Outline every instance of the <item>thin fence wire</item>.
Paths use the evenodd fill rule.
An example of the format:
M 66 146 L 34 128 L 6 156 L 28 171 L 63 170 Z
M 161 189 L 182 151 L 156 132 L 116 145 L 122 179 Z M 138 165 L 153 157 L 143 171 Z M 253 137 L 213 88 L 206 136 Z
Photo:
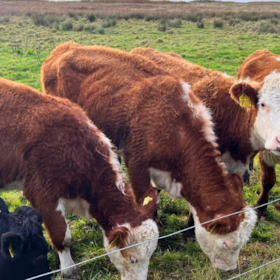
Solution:
M 209 223 L 217 220 L 235 215 L 253 210 L 263 207 L 276 202 L 280 200 L 280 198 L 268 202 L 251 208 L 250 208 L 232 213 L 227 215 L 210 220 L 181 230 L 156 238 L 150 239 L 145 241 L 130 245 L 126 247 L 109 252 L 103 254 L 92 258 L 72 265 L 64 268 L 55 270 L 50 272 L 39 275 L 26 279 L 27 280 L 32 280 L 37 279 L 42 277 L 60 272 L 64 270 L 72 268 L 98 259 L 119 252 L 139 245 L 158 240 L 167 238 L 178 234 L 195 228 Z M 253 269 L 252 271 L 266 265 L 270 264 L 271 262 L 264 265 L 262 265 Z M 236 278 L 231 278 L 227 280 L 235 279 L 243 275 L 243 274 L 241 274 L 236 276 Z M 243 273 L 245 274 L 249 273 L 250 271 Z M 279 259 L 275 260 L 276 261 Z
M 233 277 L 228 279 L 229 280 L 231 280 L 236 279 L 245 275 L 256 270 L 266 266 L 270 264 L 274 263 L 280 260 L 280 258 L 279 258 L 277 259 L 276 259 L 261 265 L 257 267 L 247 271 L 243 273 L 237 275 Z

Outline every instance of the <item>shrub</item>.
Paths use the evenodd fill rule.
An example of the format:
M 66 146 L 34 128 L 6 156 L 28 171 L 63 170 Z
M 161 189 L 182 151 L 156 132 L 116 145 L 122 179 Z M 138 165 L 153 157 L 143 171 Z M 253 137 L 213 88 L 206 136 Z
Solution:
M 112 26 L 116 26 L 117 22 L 116 19 L 111 18 L 107 18 L 109 19 L 103 20 L 102 25 L 103 28 L 107 28 Z
M 94 22 L 95 20 L 96 19 L 94 14 L 87 14 L 86 17 L 90 22 Z
M 105 34 L 105 30 L 101 28 L 97 28 L 94 32 L 96 34 L 100 34 L 104 35 Z
M 176 19 L 169 21 L 169 26 L 175 28 L 180 28 L 182 25 L 182 20 L 177 18 L 178 19 Z
M 157 28 L 159 31 L 164 32 L 168 29 L 169 25 L 169 20 L 165 19 L 161 19 L 163 20 L 160 20 L 160 22 Z
M 139 19 L 137 20 L 141 19 L 144 19 L 144 15 L 139 13 L 133 13 L 129 15 L 130 18 Z
M 74 31 L 83 31 L 84 29 L 84 24 L 82 23 L 77 23 L 79 24 L 75 24 L 73 28 Z
M 0 24 L 1 24 L 9 22 L 9 17 L 0 17 Z
M 56 25 L 64 19 L 61 15 L 52 14 L 42 13 L 31 13 L 31 15 L 30 15 L 33 22 L 36 26 L 45 26 L 51 28 L 55 27 Z
M 148 15 L 144 18 L 144 20 L 150 22 L 148 21 L 153 21 L 157 19 L 155 18 L 157 17 Z
M 84 26 L 84 30 L 87 32 L 93 33 L 93 31 L 97 28 L 92 24 L 88 24 Z
M 277 29 L 275 25 L 271 24 L 270 22 L 262 21 L 260 22 L 255 23 L 253 27 L 252 28 L 253 31 L 259 33 L 257 34 L 266 33 L 277 33 Z
M 73 19 L 76 20 L 78 20 L 80 16 L 81 15 L 77 14 L 71 12 L 67 14 L 69 15 L 68 16 Z
M 73 29 L 73 24 L 71 20 L 67 20 L 63 22 L 61 26 L 61 29 L 65 31 L 69 31 Z
M 214 20 L 213 24 L 214 28 L 223 28 L 223 21 L 220 19 L 214 19 Z
M 237 18 L 231 18 L 229 21 L 229 25 L 231 26 L 235 26 L 241 22 L 241 20 Z
M 188 21 L 195 22 L 196 22 L 200 20 L 201 18 L 201 16 L 199 15 L 189 15 L 184 18 Z
M 273 18 L 271 19 L 270 20 L 271 24 L 278 25 L 279 24 L 279 20 L 274 18 Z
M 198 21 L 197 24 L 197 28 L 204 28 L 204 22 L 202 21 Z

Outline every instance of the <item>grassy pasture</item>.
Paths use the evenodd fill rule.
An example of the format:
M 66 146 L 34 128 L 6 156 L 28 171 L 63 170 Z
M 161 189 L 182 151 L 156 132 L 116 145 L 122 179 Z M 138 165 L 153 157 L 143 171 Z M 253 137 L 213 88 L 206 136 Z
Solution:
M 280 54 L 280 27 L 277 16 L 256 21 L 239 19 L 235 17 L 223 18 L 226 7 L 220 4 L 207 4 L 208 10 L 222 11 L 214 17 L 202 17 L 203 28 L 198 28 L 198 23 L 190 20 L 183 19 L 179 28 L 167 22 L 165 18 L 151 20 L 131 18 L 116 18 L 116 25 L 108 25 L 109 17 L 96 17 L 92 22 L 87 15 L 74 15 L 69 13 L 73 8 L 68 8 L 75 3 L 64 4 L 67 13 L 58 16 L 61 20 L 51 22 L 49 25 L 35 25 L 34 15 L 14 14 L 10 11 L 19 12 L 19 8 L 27 5 L 36 11 L 34 2 L 11 2 L 5 1 L 2 7 L 8 7 L 6 14 L 0 11 L 0 76 L 9 79 L 27 84 L 41 91 L 40 78 L 40 66 L 53 48 L 63 42 L 71 40 L 84 45 L 102 45 L 129 51 L 133 48 L 141 46 L 149 46 L 162 51 L 173 51 L 181 55 L 186 59 L 198 64 L 235 76 L 241 63 L 249 54 L 258 49 L 268 48 L 272 52 Z M 280 247 L 280 215 L 270 204 L 266 221 L 259 223 L 255 229 L 251 240 L 241 252 L 239 259 L 239 267 L 236 271 L 224 272 L 213 269 L 197 243 L 187 243 L 180 234 L 161 241 L 151 260 L 148 279 L 196 279 L 227 279 L 269 261 L 279 257 Z M 102 235 L 95 221 L 88 221 L 69 215 L 69 221 L 73 237 L 72 252 L 75 262 L 81 261 L 104 253 L 102 242 Z M 166 194 L 162 194 L 160 211 L 164 224 L 161 236 L 186 227 L 188 212 L 187 204 L 182 200 L 172 200 Z M 119 274 L 107 257 L 84 265 L 78 268 L 82 279 L 119 279 Z M 244 186 L 244 197 L 249 204 L 254 205 L 256 201 L 261 188 L 259 180 L 259 166 L 256 159 L 255 164 L 256 169 L 251 178 L 251 186 Z M 264 280 L 280 278 L 280 265 L 276 263 L 256 271 L 240 279 Z M 12 211 L 19 205 L 28 204 L 20 192 L 8 192 L 0 194 L 7 202 Z M 267 13 L 271 13 L 276 10 L 274 6 L 227 5 L 228 11 L 237 13 L 245 9 L 262 9 Z M 49 259 L 52 270 L 57 269 L 59 265 L 58 257 L 50 247 Z M 270 198 L 275 199 L 279 197 L 279 178 L 276 186 L 272 192 Z M 91 12 L 89 3 L 81 3 L 87 8 L 86 12 Z M 261 26 L 268 25 L 274 29 L 269 31 Z M 222 21 L 222 25 L 213 23 L 216 19 Z M 159 31 L 161 26 L 166 26 L 166 31 Z M 83 26 L 83 30 L 77 31 L 78 25 Z M 45 5 L 53 7 L 55 3 Z M 141 9 L 149 10 L 145 5 Z M 66 30 L 70 23 L 72 28 Z M 25 12 L 29 8 L 22 8 Z M 58 275 L 52 279 L 59 279 Z

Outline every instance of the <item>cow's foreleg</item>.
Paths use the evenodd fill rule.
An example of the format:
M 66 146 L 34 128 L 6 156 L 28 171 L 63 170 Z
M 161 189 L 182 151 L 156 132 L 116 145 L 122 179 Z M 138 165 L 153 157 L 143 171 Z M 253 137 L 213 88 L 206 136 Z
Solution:
M 74 262 L 72 259 L 70 251 L 71 233 L 66 221 L 65 214 L 65 209 L 63 203 L 59 200 L 58 204 L 50 206 L 51 207 L 46 207 L 46 203 L 42 208 L 44 209 L 38 209 L 42 215 L 43 221 L 51 239 L 53 245 L 57 251 L 60 259 L 61 269 L 65 268 L 74 264 Z M 78 275 L 76 267 L 66 269 L 61 272 L 63 278 L 80 279 Z
M 257 203 L 259 205 L 263 204 L 268 202 L 268 197 L 270 189 L 275 185 L 276 179 L 275 169 L 272 163 L 272 166 L 270 166 L 265 162 L 263 153 L 262 150 L 259 154 L 259 158 L 261 167 L 261 176 L 262 190 Z M 267 209 L 267 205 L 257 209 L 259 220 L 264 220 L 266 215 Z M 263 151 L 266 152 L 268 151 Z

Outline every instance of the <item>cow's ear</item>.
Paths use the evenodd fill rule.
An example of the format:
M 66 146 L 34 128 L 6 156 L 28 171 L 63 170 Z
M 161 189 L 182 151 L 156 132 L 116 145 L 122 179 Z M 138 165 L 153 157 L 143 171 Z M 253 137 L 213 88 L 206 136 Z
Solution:
M 159 192 L 157 189 L 150 187 L 145 193 L 145 194 L 141 200 L 140 201 L 140 208 L 143 213 L 149 218 L 153 218 L 155 213 L 157 210 L 159 205 L 160 199 Z
M 4 234 L 2 234 L 1 239 L 1 251 L 3 255 L 7 258 L 12 258 L 17 257 L 21 254 L 23 246 L 23 239 L 21 235 L 17 233 L 12 232 L 8 232 Z
M 132 238 L 131 234 L 128 228 L 123 226 L 121 227 L 116 227 L 111 230 L 108 235 L 109 249 L 121 249 L 130 245 L 133 244 L 134 240 L 131 240 Z M 129 248 L 121 251 L 122 255 L 133 263 L 135 263 L 138 261 L 137 258 L 137 254 L 135 248 L 133 247 L 134 248 Z
M 258 92 L 261 88 L 263 84 L 263 83 L 256 82 L 250 81 L 243 81 L 235 83 L 230 90 L 230 94 L 233 99 L 237 103 L 242 107 L 250 109 L 252 107 L 256 107 L 257 109 L 258 97 Z

